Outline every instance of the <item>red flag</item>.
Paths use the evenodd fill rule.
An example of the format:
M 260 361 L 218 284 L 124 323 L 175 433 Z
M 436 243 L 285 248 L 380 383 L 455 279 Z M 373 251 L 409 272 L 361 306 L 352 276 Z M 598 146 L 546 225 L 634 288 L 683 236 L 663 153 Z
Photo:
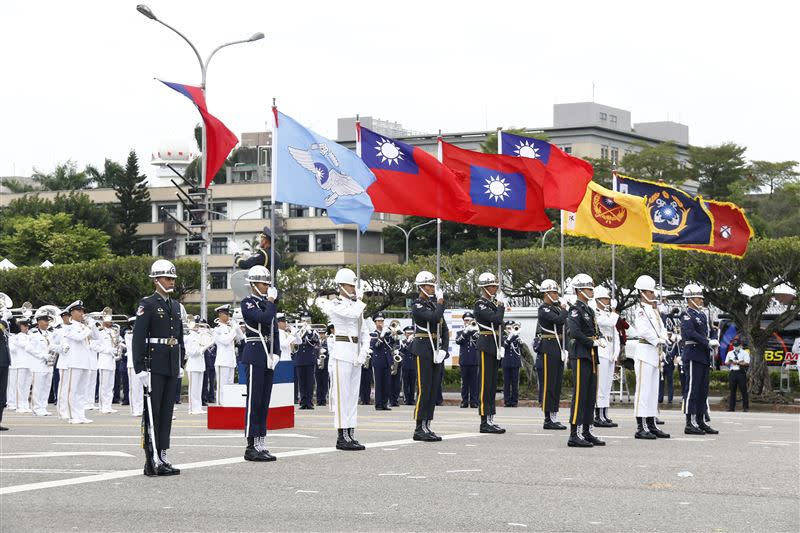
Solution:
M 540 184 L 544 178 L 545 170 L 542 165 L 524 158 L 482 153 L 461 149 L 453 145 L 440 141 L 442 152 L 442 162 L 458 176 L 462 190 L 470 196 L 476 214 L 466 222 L 470 224 L 496 227 L 520 231 L 541 231 L 551 228 L 551 223 L 545 213 L 542 188 Z
M 358 125 L 358 132 L 361 158 L 377 178 L 367 190 L 376 211 L 381 212 L 435 218 L 458 222 L 467 222 L 475 213 L 471 205 L 471 199 L 461 188 L 459 180 L 455 174 L 431 155 L 419 148 L 384 136 Z
M 200 87 L 158 80 L 185 96 L 195 104 L 203 119 L 206 135 L 206 150 L 205 154 L 206 174 L 205 187 L 208 188 L 230 152 L 238 143 L 237 137 L 219 120 L 208 112 L 204 96 Z
M 680 249 L 687 249 L 710 253 L 729 255 L 740 258 L 745 255 L 749 241 L 754 234 L 753 230 L 742 209 L 733 203 L 712 201 L 704 201 L 713 218 L 713 245 L 706 246 L 700 245 L 680 245 Z

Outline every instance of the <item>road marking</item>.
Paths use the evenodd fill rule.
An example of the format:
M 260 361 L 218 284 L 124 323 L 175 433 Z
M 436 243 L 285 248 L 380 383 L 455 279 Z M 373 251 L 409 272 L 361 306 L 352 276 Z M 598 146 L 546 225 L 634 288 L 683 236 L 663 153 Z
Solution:
M 87 442 L 58 442 L 50 444 L 54 446 L 78 445 L 91 446 L 130 446 L 141 447 L 141 443 L 109 443 Z M 239 445 L 213 444 L 171 444 L 171 448 L 175 448 L 180 447 L 184 448 L 188 447 L 193 448 L 242 448 L 245 446 Z M 303 446 L 268 446 L 272 449 L 309 449 L 309 447 Z
M 15 459 L 43 458 L 52 457 L 90 456 L 124 457 L 135 457 L 135 456 L 124 452 L 116 451 L 99 451 L 95 452 L 37 452 L 8 455 L 0 455 L 0 460 Z
M 517 523 L 512 523 L 511 522 L 507 523 L 508 526 L 517 527 L 521 527 L 526 528 L 528 527 L 527 524 Z
M 437 452 L 438 455 L 456 455 L 456 453 L 454 452 Z
M 142 468 L 131 470 L 125 470 L 74 478 L 4 487 L 0 488 L 0 496 L 4 495 L 37 490 L 82 484 L 112 480 L 142 475 Z M 177 465 L 183 470 L 226 465 L 231 465 L 245 462 L 242 456 Z M 336 452 L 336 447 L 316 448 L 274 453 L 276 457 L 285 458 Z M 364 444 L 368 448 L 376 448 L 406 444 L 414 444 L 418 442 L 411 439 L 399 440 Z M 442 435 L 442 440 L 450 440 L 480 437 L 484 435 L 477 433 L 456 433 L 458 434 Z M 87 455 L 96 455 L 96 453 L 90 453 Z
M 425 479 L 428 477 L 424 476 L 407 476 L 407 479 Z
M 84 435 L 77 433 L 73 434 L 54 435 L 48 434 L 25 434 L 3 435 L 2 439 L 11 438 L 35 438 L 40 439 L 44 437 L 49 438 L 90 438 L 113 439 L 141 439 L 141 435 Z M 234 435 L 197 435 L 171 436 L 170 440 L 197 439 L 201 439 L 205 440 L 212 439 L 243 439 L 241 432 Z M 269 432 L 268 439 L 275 437 L 288 438 L 319 439 L 320 437 L 295 433 L 287 433 Z
M 672 441 L 689 442 L 712 442 L 716 440 L 715 438 L 696 438 L 677 437 L 671 439 Z
M 479 469 L 460 469 L 456 470 L 447 470 L 446 473 L 463 473 L 476 472 L 480 472 L 483 470 Z
M 406 476 L 410 473 L 409 472 L 399 473 L 390 472 L 386 473 L 382 473 L 378 474 L 380 476 Z
M 54 474 L 96 474 L 100 473 L 115 472 L 112 470 L 103 470 L 81 469 L 7 469 L 0 469 L 0 473 L 11 473 Z
M 315 494 L 319 493 L 319 491 L 311 490 L 296 490 L 295 494 Z
M 800 441 L 788 441 L 768 440 L 758 440 L 754 441 L 750 441 L 751 443 L 768 444 L 800 444 Z

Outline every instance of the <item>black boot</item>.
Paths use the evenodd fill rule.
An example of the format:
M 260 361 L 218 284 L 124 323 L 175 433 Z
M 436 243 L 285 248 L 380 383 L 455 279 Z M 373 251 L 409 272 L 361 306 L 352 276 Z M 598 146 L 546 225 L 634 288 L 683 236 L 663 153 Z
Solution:
M 643 422 L 643 417 L 636 417 L 637 425 L 637 430 L 635 434 L 635 439 L 642 439 L 655 440 L 657 437 L 648 431 L 646 427 L 644 427 Z
M 506 432 L 506 429 L 502 427 L 495 423 L 494 418 L 495 415 L 490 415 L 488 418 L 488 423 L 495 428 L 496 432 L 502 434 Z
M 708 425 L 705 421 L 702 421 L 697 423 L 700 430 L 707 434 L 717 434 L 720 432 Z
M 415 430 L 413 436 L 413 440 L 418 441 L 429 442 L 433 441 L 431 436 L 427 432 L 424 426 L 423 421 L 418 420 L 416 424 Z
M 0 407 L 0 423 L 2 420 L 4 408 L 5 407 Z M 0 431 L 7 431 L 8 429 L 7 427 L 1 426 L 0 427 Z
M 602 417 L 607 424 L 606 428 L 607 427 L 618 427 L 618 424 L 608 417 L 608 408 L 603 408 L 602 410 L 601 419 Z
M 256 450 L 264 457 L 265 461 L 271 462 L 276 461 L 276 457 L 270 453 L 266 447 L 265 437 L 256 437 L 254 443 Z
M 583 439 L 595 446 L 605 446 L 606 442 L 598 438 L 591 433 L 591 425 L 584 425 L 582 435 Z
M 551 419 L 556 426 L 556 429 L 561 430 L 565 430 L 569 428 L 558 421 L 557 420 L 557 412 L 553 412 L 552 414 L 551 412 Z
M 263 462 L 267 460 L 255 446 L 255 437 L 247 437 L 247 446 L 245 451 L 244 458 L 246 461 Z
M 480 433 L 499 434 L 504 433 L 505 430 L 493 424 L 490 416 L 482 416 L 481 419 L 480 429 Z
M 654 417 L 647 417 L 646 422 L 649 432 L 656 436 L 658 438 L 670 438 L 670 434 L 664 432 L 658 428 Z
M 430 428 L 430 420 L 426 420 L 424 421 L 423 422 L 423 426 L 426 432 L 427 433 L 432 437 L 433 441 L 440 441 L 443 439 L 442 438 L 433 432 Z
M 706 433 L 697 426 L 694 415 L 686 414 L 686 423 L 684 431 L 685 434 L 696 435 L 703 435 Z
M 349 428 L 345 430 L 348 435 L 354 451 L 358 451 L 365 450 L 365 446 L 356 440 L 354 434 L 354 428 Z
M 595 427 L 612 427 L 605 420 L 602 415 L 602 408 L 595 408 L 595 417 L 593 423 Z
M 162 464 L 168 469 L 169 473 L 168 475 L 179 475 L 181 470 L 173 466 L 167 457 L 166 450 L 160 450 L 159 455 Z
M 550 413 L 545 413 L 545 417 L 543 427 L 544 430 L 556 430 L 561 429 L 558 424 L 552 421 Z
M 578 426 L 574 424 L 570 424 L 570 436 L 568 440 L 568 447 L 593 447 L 594 445 L 590 442 L 584 440 L 578 431 Z

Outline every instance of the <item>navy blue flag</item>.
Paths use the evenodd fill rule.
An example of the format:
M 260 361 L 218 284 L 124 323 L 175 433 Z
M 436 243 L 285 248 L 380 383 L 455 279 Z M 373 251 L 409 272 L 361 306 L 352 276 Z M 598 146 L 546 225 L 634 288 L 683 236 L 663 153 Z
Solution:
M 701 197 L 694 197 L 683 191 L 665 184 L 632 178 L 627 176 L 617 175 L 617 191 L 632 195 L 646 198 L 648 212 L 653 223 L 653 242 L 668 247 L 677 247 L 688 244 L 713 246 L 713 234 L 714 220 Z

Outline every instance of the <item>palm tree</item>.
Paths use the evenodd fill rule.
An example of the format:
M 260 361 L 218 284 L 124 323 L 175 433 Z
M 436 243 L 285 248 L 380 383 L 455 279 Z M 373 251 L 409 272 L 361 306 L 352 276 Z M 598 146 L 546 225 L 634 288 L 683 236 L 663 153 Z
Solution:
M 85 172 L 96 184 L 98 188 L 112 188 L 119 183 L 121 179 L 125 174 L 125 169 L 118 163 L 106 158 L 104 164 L 102 172 L 92 165 L 87 165 L 85 171 Z
M 52 173 L 46 175 L 34 167 L 33 181 L 39 184 L 43 190 L 57 191 L 66 190 L 74 190 L 87 189 L 92 187 L 94 183 L 93 178 L 88 175 L 86 171 L 78 171 L 76 162 L 69 160 L 64 163 L 58 164 Z

